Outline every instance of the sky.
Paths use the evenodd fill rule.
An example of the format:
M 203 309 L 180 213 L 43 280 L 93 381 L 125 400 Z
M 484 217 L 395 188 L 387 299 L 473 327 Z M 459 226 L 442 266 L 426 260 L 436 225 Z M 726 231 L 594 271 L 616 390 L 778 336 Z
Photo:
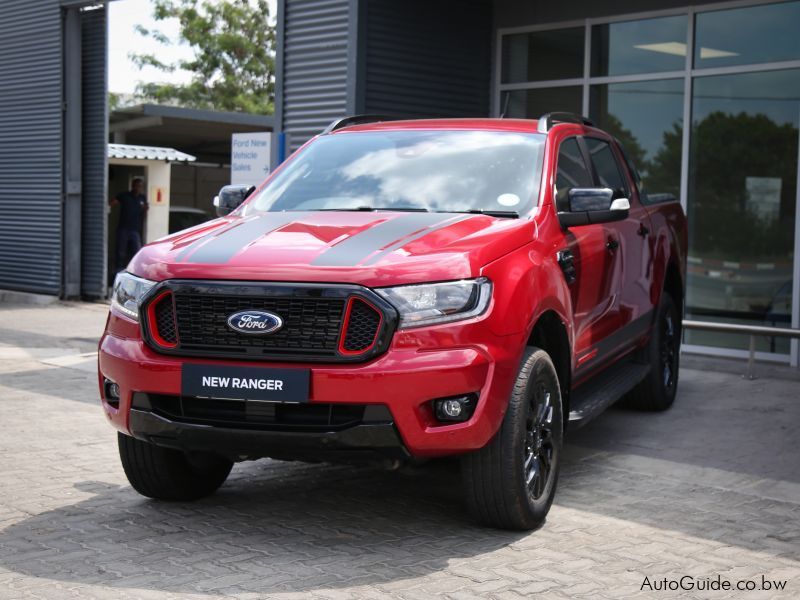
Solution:
M 168 63 L 192 57 L 188 47 L 180 44 L 166 47 L 146 38 L 135 32 L 134 27 L 137 23 L 148 29 L 158 29 L 174 40 L 178 39 L 179 26 L 176 20 L 157 22 L 152 18 L 152 0 L 118 0 L 109 3 L 109 91 L 114 93 L 133 94 L 138 81 L 155 82 L 188 82 L 192 74 L 185 72 L 163 73 L 153 68 L 139 70 L 129 58 L 129 53 L 156 53 L 162 61 Z M 270 0 L 271 13 L 274 20 L 276 0 Z

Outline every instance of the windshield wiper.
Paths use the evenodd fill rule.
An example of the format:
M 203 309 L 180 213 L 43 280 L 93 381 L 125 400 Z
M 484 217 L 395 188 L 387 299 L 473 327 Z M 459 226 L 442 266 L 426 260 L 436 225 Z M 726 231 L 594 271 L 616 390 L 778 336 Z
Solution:
M 472 209 L 464 211 L 452 211 L 454 212 L 474 214 L 478 214 L 496 217 L 501 218 L 519 218 L 519 213 L 512 211 L 493 210 L 477 209 Z
M 357 207 L 329 208 L 312 209 L 310 210 L 329 211 L 352 211 L 361 212 L 384 211 L 409 212 L 429 212 L 428 209 L 421 207 L 381 207 L 359 206 Z

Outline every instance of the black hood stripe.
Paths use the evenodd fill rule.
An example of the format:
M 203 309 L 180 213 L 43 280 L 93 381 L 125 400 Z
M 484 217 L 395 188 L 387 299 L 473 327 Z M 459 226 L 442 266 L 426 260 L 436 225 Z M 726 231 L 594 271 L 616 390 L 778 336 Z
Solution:
M 410 213 L 395 217 L 374 226 L 361 233 L 356 234 L 335 245 L 315 258 L 310 264 L 316 266 L 356 266 L 374 253 L 422 229 L 430 228 L 453 218 L 453 214 L 431 213 Z
M 472 215 L 460 215 L 456 216 L 452 216 L 445 221 L 436 224 L 436 227 L 430 227 L 399 240 L 395 243 L 372 256 L 362 264 L 365 266 L 371 265 L 381 260 L 387 255 L 410 243 L 419 239 L 431 233 L 436 230 L 446 227 L 466 219 L 471 218 Z
M 267 233 L 275 230 L 297 219 L 297 213 L 275 212 L 273 213 L 264 213 L 251 220 L 238 223 L 233 226 L 210 235 L 210 239 L 202 238 L 184 250 L 178 258 L 178 260 L 189 254 L 186 263 L 225 264 L 246 247 Z M 191 251 L 195 244 L 199 245 L 195 252 Z

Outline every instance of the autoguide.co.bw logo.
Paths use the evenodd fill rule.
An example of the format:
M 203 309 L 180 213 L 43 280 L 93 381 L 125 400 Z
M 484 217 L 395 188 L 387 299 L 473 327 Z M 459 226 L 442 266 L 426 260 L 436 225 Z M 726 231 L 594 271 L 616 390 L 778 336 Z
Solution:
M 666 578 L 655 579 L 645 576 L 639 590 L 658 591 L 728 591 L 732 590 L 743 591 L 781 591 L 786 588 L 787 580 L 771 580 L 762 575 L 760 581 L 756 579 L 731 581 L 724 579 L 719 575 L 714 578 L 705 577 L 701 579 L 688 575 L 675 579 Z

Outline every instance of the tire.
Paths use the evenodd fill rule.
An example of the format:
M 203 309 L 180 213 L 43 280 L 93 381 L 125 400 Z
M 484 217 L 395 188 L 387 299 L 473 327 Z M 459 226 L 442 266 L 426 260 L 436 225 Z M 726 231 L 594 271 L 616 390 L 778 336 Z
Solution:
M 564 428 L 561 394 L 556 370 L 548 354 L 543 350 L 534 347 L 526 349 L 501 427 L 488 446 L 462 457 L 462 475 L 468 508 L 473 517 L 482 524 L 509 530 L 530 530 L 539 527 L 544 521 L 552 503 L 556 490 Z
M 223 484 L 231 470 L 233 463 L 226 459 L 212 455 L 201 455 L 189 457 L 181 451 L 165 448 L 119 433 L 118 438 L 119 453 L 124 471 L 132 487 L 143 496 L 166 501 L 190 501 L 205 497 L 213 493 Z
M 651 336 L 642 354 L 642 360 L 651 366 L 651 370 L 647 377 L 625 396 L 622 406 L 645 411 L 663 411 L 671 408 L 676 395 L 679 372 L 681 333 L 681 320 L 675 302 L 668 293 L 664 292 L 657 310 Z

